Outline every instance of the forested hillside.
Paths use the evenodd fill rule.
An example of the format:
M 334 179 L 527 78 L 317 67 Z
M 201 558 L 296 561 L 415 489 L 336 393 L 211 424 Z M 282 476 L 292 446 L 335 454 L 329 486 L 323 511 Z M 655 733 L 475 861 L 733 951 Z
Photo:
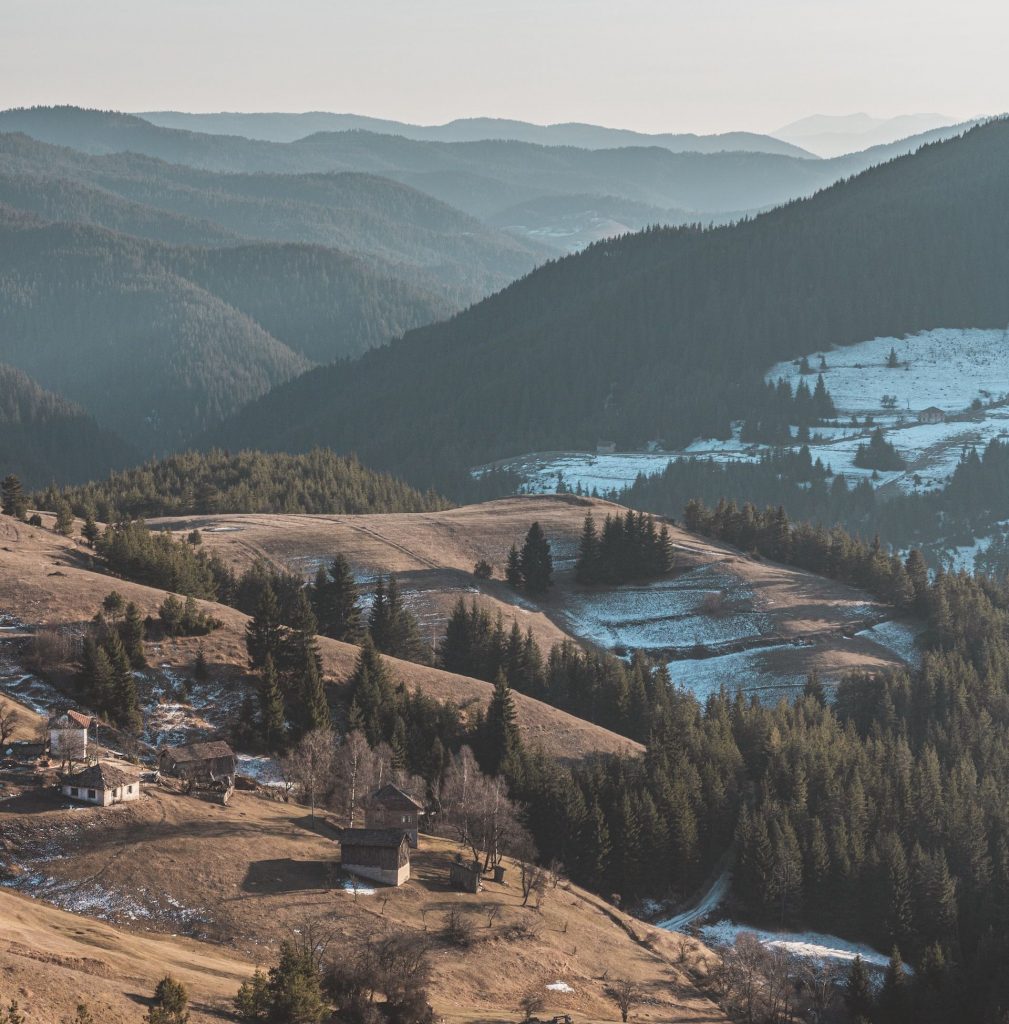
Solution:
M 86 226 L 47 223 L 0 206 L 0 357 L 82 405 L 104 425 L 130 437 L 144 451 L 168 450 L 314 363 L 355 356 L 412 325 L 428 322 L 445 311 L 434 298 L 347 255 L 318 247 L 266 243 L 233 248 L 189 249 L 169 247 Z
M 39 508 L 54 509 L 64 500 L 80 515 L 92 514 L 109 523 L 120 519 L 218 513 L 312 513 L 352 514 L 431 511 L 446 507 L 444 501 L 434 494 L 422 494 L 390 476 L 370 470 L 351 457 L 341 457 L 323 449 L 296 456 L 245 451 L 233 454 L 216 450 L 205 453 L 189 452 L 158 460 L 76 487 L 52 488 L 35 496 Z
M 198 169 L 128 152 L 95 157 L 67 147 L 50 145 L 17 133 L 0 133 L 0 201 L 50 219 L 81 221 L 172 244 L 224 245 L 250 239 L 322 245 L 381 261 L 383 271 L 430 290 L 449 310 L 474 302 L 532 269 L 549 251 L 493 229 L 431 197 L 399 183 L 369 174 L 228 174 Z
M 730 420 L 758 416 L 765 391 L 759 376 L 775 361 L 880 335 L 898 335 L 939 325 L 1003 326 L 1009 319 L 1009 295 L 1003 285 L 1009 271 L 1009 181 L 1001 171 L 1009 157 L 1009 122 L 1001 120 L 870 171 L 805 200 L 731 227 L 654 230 L 594 246 L 582 254 L 550 264 L 449 322 L 418 330 L 345 370 L 316 370 L 242 411 L 217 437 L 220 443 L 300 450 L 322 443 L 357 452 L 365 462 L 405 474 L 415 483 L 445 482 L 465 467 L 526 451 L 593 447 L 602 438 L 627 448 L 657 438 L 676 446 L 699 436 L 727 436 Z
M 0 363 L 0 476 L 15 474 L 26 486 L 40 486 L 52 480 L 81 481 L 130 463 L 137 457 L 136 452 L 120 438 L 99 428 L 95 421 L 79 407 L 44 389 L 22 372 Z

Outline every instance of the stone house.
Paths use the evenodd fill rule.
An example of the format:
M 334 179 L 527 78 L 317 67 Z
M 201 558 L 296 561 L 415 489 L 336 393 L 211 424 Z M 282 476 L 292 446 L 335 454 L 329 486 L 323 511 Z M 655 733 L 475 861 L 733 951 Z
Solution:
M 141 792 L 141 784 L 137 778 L 112 765 L 98 764 L 75 773 L 62 776 L 60 782 L 61 793 L 70 799 L 93 805 L 106 806 L 117 803 L 133 801 L 139 799 Z

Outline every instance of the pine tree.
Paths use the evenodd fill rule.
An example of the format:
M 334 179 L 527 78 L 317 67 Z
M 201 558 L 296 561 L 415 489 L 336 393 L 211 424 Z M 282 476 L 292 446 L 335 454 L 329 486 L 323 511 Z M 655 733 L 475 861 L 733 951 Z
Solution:
M 194 677 L 198 682 L 205 683 L 209 677 L 209 669 L 206 656 L 205 644 L 201 641 L 198 645 L 193 670 Z
M 544 594 L 552 584 L 552 573 L 553 569 L 550 545 L 539 523 L 535 521 L 530 527 L 525 539 L 520 558 L 521 572 L 526 589 L 532 594 Z
M 246 626 L 246 645 L 251 667 L 255 669 L 262 669 L 268 654 L 276 663 L 280 657 L 285 631 L 280 619 L 280 610 L 275 591 L 272 586 L 268 585 L 263 588 L 254 616 Z
M 863 961 L 860 955 L 856 955 L 852 963 L 843 988 L 843 1001 L 851 1018 L 856 1021 L 862 1019 L 869 1021 L 872 1015 L 873 1005 L 872 986 Z
M 520 589 L 524 583 L 524 577 L 521 562 L 521 557 L 517 546 L 513 544 L 510 549 L 507 557 L 505 573 L 505 581 L 514 589 Z
M 492 697 L 488 708 L 485 726 L 486 741 L 485 770 L 490 775 L 497 775 L 504 764 L 510 761 L 520 748 L 520 741 L 513 696 L 503 672 L 498 675 Z
M 358 644 L 364 636 L 365 628 L 362 614 L 358 599 L 357 586 L 348 561 L 342 554 L 337 554 L 327 569 L 320 565 L 311 594 L 313 607 L 318 620 L 318 630 L 321 635 L 352 644 Z
M 93 515 L 89 512 L 86 516 L 84 524 L 82 528 L 82 536 L 89 547 L 93 548 L 100 535 L 100 531 L 95 520 Z
M 27 516 L 27 500 L 24 494 L 21 482 L 17 476 L 12 474 L 5 477 L 0 485 L 0 510 L 3 514 L 22 520 Z
M 268 751 L 275 752 L 284 746 L 285 730 L 284 703 L 274 662 L 272 656 L 267 654 L 260 674 L 258 690 L 260 729 L 260 736 L 263 747 Z
M 56 510 L 54 528 L 57 533 L 69 537 L 73 533 L 74 521 L 74 516 L 69 504 L 65 501 L 61 501 L 56 504 Z
M 301 675 L 299 689 L 300 695 L 298 720 L 303 734 L 324 727 L 331 727 L 332 723 L 331 714 L 320 669 L 314 659 L 310 659 Z
M 136 669 L 143 669 L 148 667 L 144 650 L 145 622 L 138 606 L 133 602 L 129 602 L 126 607 L 124 619 L 119 628 L 131 666 Z
M 113 628 L 109 630 L 103 646 L 111 666 L 110 695 L 111 700 L 109 708 L 115 720 L 125 732 L 138 735 L 142 727 L 136 685 L 128 655 L 118 629 Z
M 909 1005 L 906 974 L 899 950 L 894 946 L 884 977 L 884 981 L 879 994 L 877 1020 L 878 1024 L 909 1024 Z
M 592 514 L 588 512 L 585 517 L 580 540 L 575 572 L 577 582 L 586 585 L 596 583 L 599 578 L 599 540 Z
M 406 607 L 400 594 L 395 577 L 389 577 L 387 582 L 379 581 L 369 624 L 370 633 L 376 648 L 382 653 L 405 660 L 423 663 L 429 660 L 427 647 L 422 640 L 416 619 Z

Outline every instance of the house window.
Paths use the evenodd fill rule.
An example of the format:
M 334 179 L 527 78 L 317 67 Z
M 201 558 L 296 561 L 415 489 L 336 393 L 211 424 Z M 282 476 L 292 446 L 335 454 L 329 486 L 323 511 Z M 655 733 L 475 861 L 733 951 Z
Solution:
M 133 790 L 133 786 L 131 785 L 127 787 L 126 786 L 126 790 L 127 794 L 132 794 Z
M 96 799 L 96 791 L 92 789 L 88 789 L 88 798 L 92 800 Z
M 76 787 L 70 787 L 70 793 L 71 797 L 79 797 L 79 789 Z
M 117 788 L 114 790 L 113 797 L 115 798 L 119 798 L 120 796 L 120 790 L 121 789 Z

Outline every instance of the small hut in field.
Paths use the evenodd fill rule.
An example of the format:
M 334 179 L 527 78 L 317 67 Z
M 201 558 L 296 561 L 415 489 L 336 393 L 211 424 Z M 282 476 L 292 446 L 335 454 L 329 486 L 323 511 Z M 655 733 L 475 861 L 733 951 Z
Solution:
M 173 747 L 163 747 L 159 753 L 159 769 L 165 774 L 184 780 L 188 793 L 197 788 L 223 794 L 225 804 L 234 790 L 237 765 L 236 756 L 228 744 L 222 741 L 204 741 Z
M 410 844 L 406 832 L 398 829 L 353 828 L 344 830 L 340 836 L 341 850 L 341 865 L 345 871 L 389 886 L 400 886 L 410 879 Z

